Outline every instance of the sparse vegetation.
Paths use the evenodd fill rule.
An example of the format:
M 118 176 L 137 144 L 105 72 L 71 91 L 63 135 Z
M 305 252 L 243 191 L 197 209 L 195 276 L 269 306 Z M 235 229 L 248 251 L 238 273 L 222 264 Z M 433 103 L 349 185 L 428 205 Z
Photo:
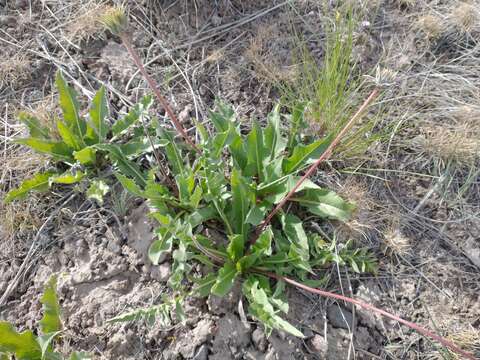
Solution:
M 105 1 L 22 2 L 0 4 L 0 40 L 8 52 L 0 71 L 2 146 L 0 255 L 0 359 L 62 359 L 72 348 L 86 350 L 104 358 L 272 358 L 357 358 L 477 358 L 479 353 L 478 312 L 478 252 L 480 151 L 479 70 L 480 13 L 472 2 L 398 0 L 301 2 L 238 1 L 197 3 L 185 1 L 128 3 L 129 9 L 109 6 Z M 51 272 L 65 274 L 60 289 L 66 316 L 61 319 L 55 277 L 48 282 L 41 300 L 44 315 L 36 332 L 38 286 Z M 83 111 L 76 91 L 80 90 L 89 103 Z M 87 359 L 87 354 L 74 352 L 68 359 Z M 58 92 L 61 113 L 52 102 Z M 71 337 L 61 324 L 75 332 Z M 49 195 L 32 195 L 49 190 Z

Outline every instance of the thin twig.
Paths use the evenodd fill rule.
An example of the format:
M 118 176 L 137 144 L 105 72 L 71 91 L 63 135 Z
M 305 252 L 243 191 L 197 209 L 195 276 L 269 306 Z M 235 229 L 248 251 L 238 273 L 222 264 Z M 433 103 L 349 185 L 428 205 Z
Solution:
M 134 48 L 131 42 L 129 35 L 125 33 L 121 33 L 123 34 L 119 34 L 123 44 L 127 50 L 141 73 L 154 93 L 157 99 L 165 110 L 172 122 L 176 129 L 182 136 L 188 144 L 194 148 L 198 153 L 200 150 L 190 138 L 186 131 L 171 108 L 167 100 L 163 96 L 160 92 L 158 85 L 154 79 L 149 75 L 144 66 L 138 54 Z
M 321 163 L 326 160 L 331 156 L 333 150 L 339 143 L 343 137 L 363 113 L 371 103 L 379 94 L 379 89 L 375 88 L 345 126 L 338 134 L 328 147 L 317 160 L 313 163 L 290 191 L 276 206 L 263 221 L 262 223 L 257 226 L 249 243 L 253 245 L 269 224 L 274 216 L 276 215 L 299 188 L 303 182 L 313 174 Z
M 283 281 L 303 290 L 326 297 L 344 301 L 361 307 L 368 310 L 379 314 L 383 316 L 396 321 L 420 333 L 425 336 L 437 341 L 454 352 L 470 360 L 475 360 L 476 358 L 471 354 L 463 350 L 450 341 L 415 323 L 409 321 L 387 312 L 368 303 L 338 294 L 310 287 L 287 277 L 268 272 L 258 271 L 260 273 L 278 281 Z

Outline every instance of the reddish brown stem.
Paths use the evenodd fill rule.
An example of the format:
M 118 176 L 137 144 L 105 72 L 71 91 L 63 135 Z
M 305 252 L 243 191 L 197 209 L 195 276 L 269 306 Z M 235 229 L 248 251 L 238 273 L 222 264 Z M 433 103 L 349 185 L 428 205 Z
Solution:
M 167 114 L 171 120 L 178 133 L 184 138 L 187 143 L 191 146 L 198 152 L 200 152 L 199 148 L 196 145 L 191 139 L 171 108 L 167 100 L 163 96 L 160 92 L 158 85 L 154 79 L 148 74 L 138 54 L 132 45 L 128 34 L 121 34 L 120 37 L 124 46 L 127 50 L 141 73 L 154 93 L 157 99 L 165 110 Z
M 379 94 L 379 89 L 375 88 L 348 122 L 337 135 L 320 157 L 313 163 L 290 191 L 276 206 L 260 224 L 256 228 L 250 241 L 250 244 L 253 245 L 269 224 L 274 216 L 277 214 L 291 197 L 299 188 L 304 181 L 312 175 L 321 163 L 330 157 L 333 150 L 336 147 L 343 137 L 358 119 L 370 104 Z
M 278 281 L 283 281 L 303 290 L 326 297 L 344 301 L 361 307 L 368 310 L 379 314 L 383 316 L 396 321 L 420 333 L 425 336 L 437 341 L 454 352 L 462 356 L 467 359 L 476 360 L 475 356 L 463 350 L 450 341 L 434 333 L 427 329 L 422 327 L 415 323 L 403 319 L 365 302 L 338 294 L 310 287 L 300 283 L 287 277 L 268 272 L 262 272 L 264 271 L 258 272 Z

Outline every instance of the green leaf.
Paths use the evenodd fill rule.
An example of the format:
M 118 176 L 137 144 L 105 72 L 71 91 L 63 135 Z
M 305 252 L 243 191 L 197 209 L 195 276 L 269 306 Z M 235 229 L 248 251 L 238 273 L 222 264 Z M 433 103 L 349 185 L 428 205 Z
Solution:
M 63 114 L 63 118 L 67 127 L 79 138 L 84 148 L 85 144 L 83 141 L 83 138 L 86 133 L 87 126 L 85 121 L 80 117 L 79 112 L 79 105 L 77 99 L 77 95 L 74 89 L 69 86 L 65 81 L 60 71 L 58 71 L 56 77 L 56 84 L 59 94 L 59 100 L 60 104 Z
M 261 128 L 257 122 L 254 122 L 253 128 L 247 136 L 246 141 L 247 161 L 247 165 L 244 172 L 245 176 L 253 176 L 257 175 L 262 182 L 264 178 L 263 166 L 264 160 L 266 156 L 266 151 L 263 138 L 263 133 Z
M 212 294 L 216 295 L 221 297 L 226 295 L 230 291 L 234 284 L 235 278 L 237 277 L 238 273 L 236 266 L 231 261 L 227 261 L 224 265 L 219 271 L 215 284 L 212 286 L 211 290 Z
M 229 243 L 227 247 L 227 252 L 229 256 L 230 259 L 234 262 L 236 261 L 243 256 L 244 250 L 244 236 L 240 234 L 237 234 L 229 236 Z
M 136 123 L 141 117 L 146 115 L 153 101 L 151 96 L 147 95 L 142 98 L 140 102 L 135 105 L 129 112 L 127 115 L 120 119 L 115 122 L 112 127 L 112 132 L 115 137 L 127 131 L 129 127 Z
M 171 251 L 172 247 L 172 239 L 170 234 L 163 234 L 159 239 L 154 241 L 150 246 L 148 252 L 148 256 L 150 260 L 154 265 L 158 265 L 160 259 L 163 254 Z
M 10 323 L 4 321 L 0 321 L 0 353 L 14 354 L 17 360 L 37 360 L 41 359 L 41 349 L 32 331 L 28 330 L 21 333 L 16 332 L 16 331 Z
M 71 169 L 69 170 L 68 170 L 62 174 L 56 175 L 50 177 L 49 182 L 50 185 L 54 183 L 63 184 L 72 184 L 80 182 L 84 177 L 86 174 L 83 172 L 79 171 L 75 171 L 75 173 L 72 173 L 72 169 Z
M 210 119 L 213 123 L 217 131 L 221 133 L 226 132 L 230 127 L 230 125 L 234 123 L 235 119 L 235 114 L 232 108 L 226 104 L 220 101 L 216 102 L 217 111 L 210 111 Z
M 89 187 L 86 192 L 87 198 L 95 200 L 100 205 L 104 204 L 103 203 L 103 197 L 109 192 L 110 188 L 103 180 L 92 180 Z
M 42 336 L 37 337 L 37 341 L 40 346 L 41 350 L 41 358 L 44 359 L 51 359 L 57 357 L 52 353 L 53 343 L 54 339 L 62 332 L 60 331 L 55 331 L 57 332 L 48 333 Z M 45 357 L 47 356 L 45 355 L 51 355 L 49 356 Z
M 290 199 L 292 201 L 296 201 L 301 205 L 307 208 L 309 212 L 324 218 L 336 219 L 338 220 L 347 221 L 355 207 L 353 204 L 347 202 L 334 192 L 333 191 L 317 188 L 319 189 L 307 189 L 299 196 L 295 196 Z
M 268 334 L 273 328 L 285 331 L 297 337 L 304 338 L 302 333 L 292 325 L 283 319 L 277 314 L 278 312 L 277 308 L 284 311 L 283 304 L 269 294 L 264 287 L 265 285 L 260 285 L 260 279 L 256 276 L 250 276 L 244 283 L 242 290 L 249 302 L 249 311 L 251 315 L 261 321 L 265 326 Z
M 130 159 L 134 159 L 140 156 L 153 151 L 155 149 L 168 145 L 168 141 L 163 139 L 152 139 L 153 147 L 149 140 L 144 134 L 139 138 L 133 139 L 124 144 L 119 145 L 122 151 L 126 157 Z
M 63 142 L 59 142 L 34 138 L 27 138 L 23 139 L 17 139 L 13 141 L 17 143 L 25 145 L 40 153 L 45 153 L 50 155 L 56 159 L 60 160 L 69 161 L 72 159 L 72 149 Z
M 246 180 L 242 177 L 240 172 L 234 167 L 231 176 L 232 207 L 231 222 L 234 233 L 239 234 L 245 237 L 249 227 L 246 220 L 250 205 L 252 201 L 252 195 L 254 196 L 247 184 Z
M 265 215 L 267 210 L 266 206 L 258 206 L 254 205 L 256 206 L 251 207 L 246 217 L 245 222 L 254 226 L 258 225 L 262 222 L 265 217 Z
M 265 148 L 269 153 L 269 161 L 273 160 L 277 157 L 282 154 L 285 149 L 287 141 L 282 137 L 280 129 L 280 105 L 276 105 L 272 111 L 268 116 L 267 120 L 268 124 L 264 131 L 264 136 Z
M 292 263 L 301 268 L 308 271 L 311 271 L 309 263 L 308 263 L 310 256 L 308 238 L 303 228 L 301 220 L 294 215 L 290 214 L 282 215 L 280 219 L 282 224 L 283 232 L 289 241 L 290 245 L 289 257 L 291 257 Z
M 185 322 L 187 318 L 182 306 L 180 298 L 176 298 L 175 301 L 175 312 L 177 320 L 182 323 L 186 323 Z
M 202 297 L 206 297 L 207 296 L 211 293 L 211 289 L 214 284 L 215 284 L 217 277 L 215 274 L 208 274 L 207 276 L 199 279 L 195 279 L 196 284 L 193 290 L 195 293 Z
M 61 330 L 60 308 L 56 292 L 56 288 L 57 280 L 56 276 L 52 276 L 47 283 L 43 294 L 40 301 L 43 305 L 43 316 L 39 323 L 41 331 L 45 334 L 56 332 Z
M 299 169 L 303 166 L 311 163 L 318 159 L 328 147 L 333 139 L 331 135 L 321 140 L 318 140 L 308 145 L 304 145 L 300 144 L 295 147 L 291 156 L 285 159 L 283 163 L 283 170 L 285 174 L 289 174 Z
M 50 132 L 48 128 L 44 126 L 42 126 L 39 120 L 35 117 L 25 112 L 21 112 L 19 115 L 19 120 L 23 123 L 28 127 L 30 136 L 34 138 L 45 139 L 49 139 L 50 137 L 49 132 Z
M 74 158 L 84 165 L 90 165 L 96 162 L 96 149 L 92 147 L 89 146 L 82 149 L 78 151 L 73 152 L 73 154 Z
M 11 202 L 12 200 L 25 198 L 28 193 L 32 191 L 42 192 L 48 190 L 49 186 L 49 179 L 57 173 L 50 171 L 48 172 L 36 174 L 33 178 L 25 180 L 22 183 L 18 188 L 10 190 L 6 195 L 5 199 L 5 203 Z
M 301 129 L 305 126 L 304 115 L 306 104 L 302 102 L 298 102 L 295 106 L 292 113 L 290 124 L 291 124 L 291 128 L 289 132 L 289 136 L 287 148 L 291 151 L 292 148 L 298 144 L 300 136 L 299 135 Z
M 102 86 L 97 92 L 92 102 L 91 107 L 89 112 L 91 121 L 94 129 L 98 137 L 99 142 L 105 141 L 108 130 L 109 130 L 107 122 L 105 120 L 108 115 L 108 111 L 106 95 L 104 86 Z
M 174 175 L 184 176 L 187 169 L 186 165 L 184 163 L 180 149 L 177 146 L 174 140 L 173 134 L 169 131 L 163 129 L 159 129 L 158 132 L 162 140 L 167 140 L 168 142 L 165 147 L 165 151 L 167 158 L 172 170 Z
M 98 144 L 94 147 L 102 151 L 108 152 L 109 156 L 115 163 L 118 168 L 123 174 L 128 176 L 134 178 L 136 182 L 142 186 L 146 186 L 146 177 L 137 164 L 127 159 L 125 155 L 122 153 L 121 149 L 118 145 L 114 144 Z
M 268 226 L 260 235 L 255 243 L 252 247 L 252 252 L 260 256 L 264 256 L 265 255 L 270 256 L 272 253 L 271 242 L 272 244 L 273 233 L 271 227 L 272 226 Z
M 66 126 L 62 120 L 58 120 L 57 123 L 57 129 L 60 136 L 65 144 L 71 148 L 78 151 L 78 150 L 82 149 L 83 145 L 82 142 L 73 132 L 69 127 Z
M 140 187 L 135 183 L 135 181 L 117 172 L 114 174 L 117 179 L 122 185 L 125 189 L 134 195 L 141 197 L 144 197 L 144 194 Z

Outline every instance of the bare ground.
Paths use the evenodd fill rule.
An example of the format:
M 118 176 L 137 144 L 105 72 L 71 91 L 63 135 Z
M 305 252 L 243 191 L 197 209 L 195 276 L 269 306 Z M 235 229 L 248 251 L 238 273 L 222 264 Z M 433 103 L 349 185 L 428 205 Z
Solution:
M 372 146 L 362 158 L 337 161 L 322 170 L 318 180 L 333 187 L 358 203 L 356 219 L 340 229 L 340 235 L 372 248 L 379 260 L 379 274 L 359 276 L 336 268 L 326 270 L 331 276 L 330 288 L 367 301 L 430 328 L 480 356 L 480 302 L 479 295 L 480 243 L 479 196 L 480 74 L 479 60 L 480 18 L 477 2 L 437 1 L 356 1 L 364 16 L 356 32 L 355 59 L 364 73 L 372 73 L 377 63 L 398 73 L 396 84 L 375 108 L 382 118 L 379 127 L 392 129 L 386 140 Z M 239 297 L 193 299 L 186 305 L 187 323 L 166 328 L 137 322 L 118 325 L 105 324 L 107 319 L 130 309 L 158 304 L 167 292 L 168 258 L 158 266 L 151 266 L 144 254 L 153 234 L 153 225 L 146 219 L 144 206 L 127 197 L 111 198 L 103 209 L 78 196 L 61 206 L 71 195 L 58 191 L 48 195 L 35 195 L 24 202 L 1 207 L 0 277 L 1 317 L 14 322 L 18 328 L 33 328 L 40 315 L 39 296 L 46 279 L 53 273 L 61 273 L 59 288 L 66 331 L 62 347 L 93 352 L 96 358 L 155 359 L 442 359 L 451 356 L 417 333 L 358 309 L 290 289 L 290 319 L 309 337 L 304 341 L 276 332 L 266 339 L 261 326 L 253 322 L 245 326 L 239 316 Z M 149 70 L 159 80 L 175 108 L 186 122 L 192 116 L 204 122 L 216 96 L 230 102 L 246 124 L 253 117 L 263 118 L 278 98 L 274 80 L 291 77 L 292 26 L 302 31 L 314 56 L 322 60 L 322 25 L 335 11 L 331 0 L 329 13 L 315 1 L 296 1 L 293 5 L 272 1 L 151 1 L 128 1 L 133 21 L 135 45 L 141 50 Z M 9 142 L 25 132 L 14 116 L 19 109 L 29 108 L 49 121 L 56 110 L 52 81 L 55 71 L 60 68 L 87 99 L 102 82 L 108 86 L 113 111 L 123 111 L 148 90 L 118 41 L 103 34 L 94 21 L 102 6 L 92 1 L 4 1 L 0 1 L 0 36 L 2 59 L 0 70 L 3 168 L 1 184 L 3 193 L 30 174 L 45 166 L 41 158 Z

